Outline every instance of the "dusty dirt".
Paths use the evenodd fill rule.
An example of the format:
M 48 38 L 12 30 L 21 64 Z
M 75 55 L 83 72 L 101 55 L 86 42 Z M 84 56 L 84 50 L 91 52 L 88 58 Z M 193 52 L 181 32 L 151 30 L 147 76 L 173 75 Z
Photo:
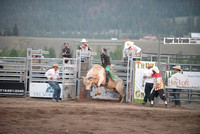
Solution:
M 166 108 L 162 105 L 155 105 L 153 108 L 148 106 L 149 105 L 144 106 L 140 104 L 121 104 L 116 101 L 105 101 L 89 100 L 91 101 L 83 100 L 78 102 L 74 101 L 53 102 L 49 99 L 21 98 L 0 98 L 0 133 L 5 134 L 27 134 L 31 133 L 38 134 L 57 134 L 93 134 L 112 133 L 117 134 L 128 133 L 148 133 L 152 134 L 156 133 L 169 134 L 181 134 L 185 133 L 190 134 L 196 134 L 200 132 L 200 110 L 198 109 L 179 108 L 170 106 Z

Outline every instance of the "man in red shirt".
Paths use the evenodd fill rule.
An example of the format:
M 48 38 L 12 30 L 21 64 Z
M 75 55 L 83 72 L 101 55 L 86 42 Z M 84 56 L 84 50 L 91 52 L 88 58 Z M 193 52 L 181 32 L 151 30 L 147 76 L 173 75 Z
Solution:
M 152 73 L 153 80 L 154 78 L 154 83 L 153 88 L 151 92 L 151 101 L 150 106 L 152 107 L 154 104 L 154 97 L 156 97 L 160 96 L 160 97 L 164 102 L 166 107 L 167 106 L 168 106 L 166 98 L 164 92 L 164 86 L 161 75 L 159 72 L 159 70 L 155 65 L 152 69 L 153 75 Z

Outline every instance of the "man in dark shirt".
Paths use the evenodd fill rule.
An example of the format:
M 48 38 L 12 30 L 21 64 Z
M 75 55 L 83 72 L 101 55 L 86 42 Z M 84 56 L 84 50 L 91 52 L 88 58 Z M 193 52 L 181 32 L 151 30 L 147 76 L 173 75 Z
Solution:
M 108 87 L 109 78 L 110 72 L 110 57 L 107 53 L 107 49 L 105 46 L 103 49 L 102 47 L 101 60 L 101 65 L 105 68 L 106 76 L 106 85 L 104 86 Z
M 69 46 L 70 45 L 66 42 L 64 42 L 64 48 L 62 50 L 62 56 L 66 58 L 71 58 L 71 54 Z M 65 60 L 65 63 L 68 63 L 69 60 Z

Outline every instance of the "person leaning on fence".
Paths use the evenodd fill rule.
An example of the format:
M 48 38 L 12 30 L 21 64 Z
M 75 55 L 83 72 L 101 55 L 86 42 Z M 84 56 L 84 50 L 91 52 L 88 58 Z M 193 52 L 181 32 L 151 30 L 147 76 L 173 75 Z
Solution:
M 87 62 L 89 58 L 88 58 L 87 54 L 89 53 L 87 52 L 92 52 L 93 51 L 91 47 L 87 44 L 87 40 L 86 39 L 82 39 L 81 44 L 82 42 L 81 48 L 80 48 L 82 53 L 87 55 L 81 57 L 81 62 Z
M 167 106 L 168 106 L 166 98 L 164 92 L 164 86 L 161 75 L 159 72 L 159 70 L 155 65 L 152 69 L 153 75 L 152 73 L 153 80 L 154 78 L 154 83 L 153 88 L 151 92 L 151 101 L 150 106 L 152 107 L 154 104 L 154 97 L 156 97 L 160 96 L 160 97 L 164 102 L 166 107 Z
M 175 105 L 173 106 L 181 106 L 180 97 L 180 95 L 181 89 L 173 89 L 174 94 L 173 92 L 174 100 Z M 173 68 L 176 73 L 181 73 L 182 71 L 181 66 L 179 65 L 175 66 Z
M 91 51 L 92 52 L 93 51 L 91 47 L 87 44 L 87 40 L 83 38 L 81 42 L 82 43 L 81 48 L 81 52 L 87 52 Z
M 134 46 L 134 42 L 128 41 L 126 41 L 124 45 L 123 53 L 123 57 L 124 61 L 125 61 L 129 60 L 127 58 L 127 56 L 129 52 L 133 52 L 133 56 L 137 56 L 141 51 L 141 48 L 135 45 Z M 136 61 L 136 58 L 133 58 L 133 61 Z
M 64 42 L 64 48 L 62 50 L 62 56 L 65 58 L 71 58 L 71 53 L 68 42 Z M 65 63 L 68 63 L 69 60 L 65 60 Z
M 151 90 L 153 87 L 154 81 L 152 77 L 152 69 L 153 65 L 151 64 L 149 64 L 147 68 L 149 69 L 145 71 L 144 74 L 142 83 L 142 87 L 144 87 L 145 84 L 145 89 L 144 90 L 145 94 L 144 99 L 142 104 L 144 105 L 147 103 L 147 99 L 148 99 L 150 103 L 151 101 L 151 99 L 150 94 Z
M 52 69 L 49 69 L 45 74 L 45 75 L 48 79 L 49 81 L 49 85 L 54 89 L 53 98 L 52 96 L 52 101 L 55 101 L 56 99 L 57 103 L 60 99 L 61 88 L 60 87 L 57 81 L 58 80 L 60 79 L 59 75 L 58 64 L 54 64 L 53 66 L 52 64 Z

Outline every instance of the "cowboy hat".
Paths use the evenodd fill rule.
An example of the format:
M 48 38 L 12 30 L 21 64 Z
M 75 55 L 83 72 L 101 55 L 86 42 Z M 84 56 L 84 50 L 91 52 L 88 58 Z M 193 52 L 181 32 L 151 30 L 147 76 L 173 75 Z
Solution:
M 84 43 L 82 42 L 87 42 L 87 41 L 84 37 L 81 42 Z
M 154 66 L 152 69 L 152 71 L 156 71 L 154 72 L 159 73 L 159 71 L 158 67 Z
M 134 42 L 128 41 L 126 41 L 124 45 L 124 48 L 128 48 L 134 45 Z
M 175 69 L 176 69 L 180 71 L 182 70 L 180 65 L 177 65 L 172 68 Z
M 53 63 L 52 68 L 57 67 L 58 67 L 58 64 L 54 64 Z

